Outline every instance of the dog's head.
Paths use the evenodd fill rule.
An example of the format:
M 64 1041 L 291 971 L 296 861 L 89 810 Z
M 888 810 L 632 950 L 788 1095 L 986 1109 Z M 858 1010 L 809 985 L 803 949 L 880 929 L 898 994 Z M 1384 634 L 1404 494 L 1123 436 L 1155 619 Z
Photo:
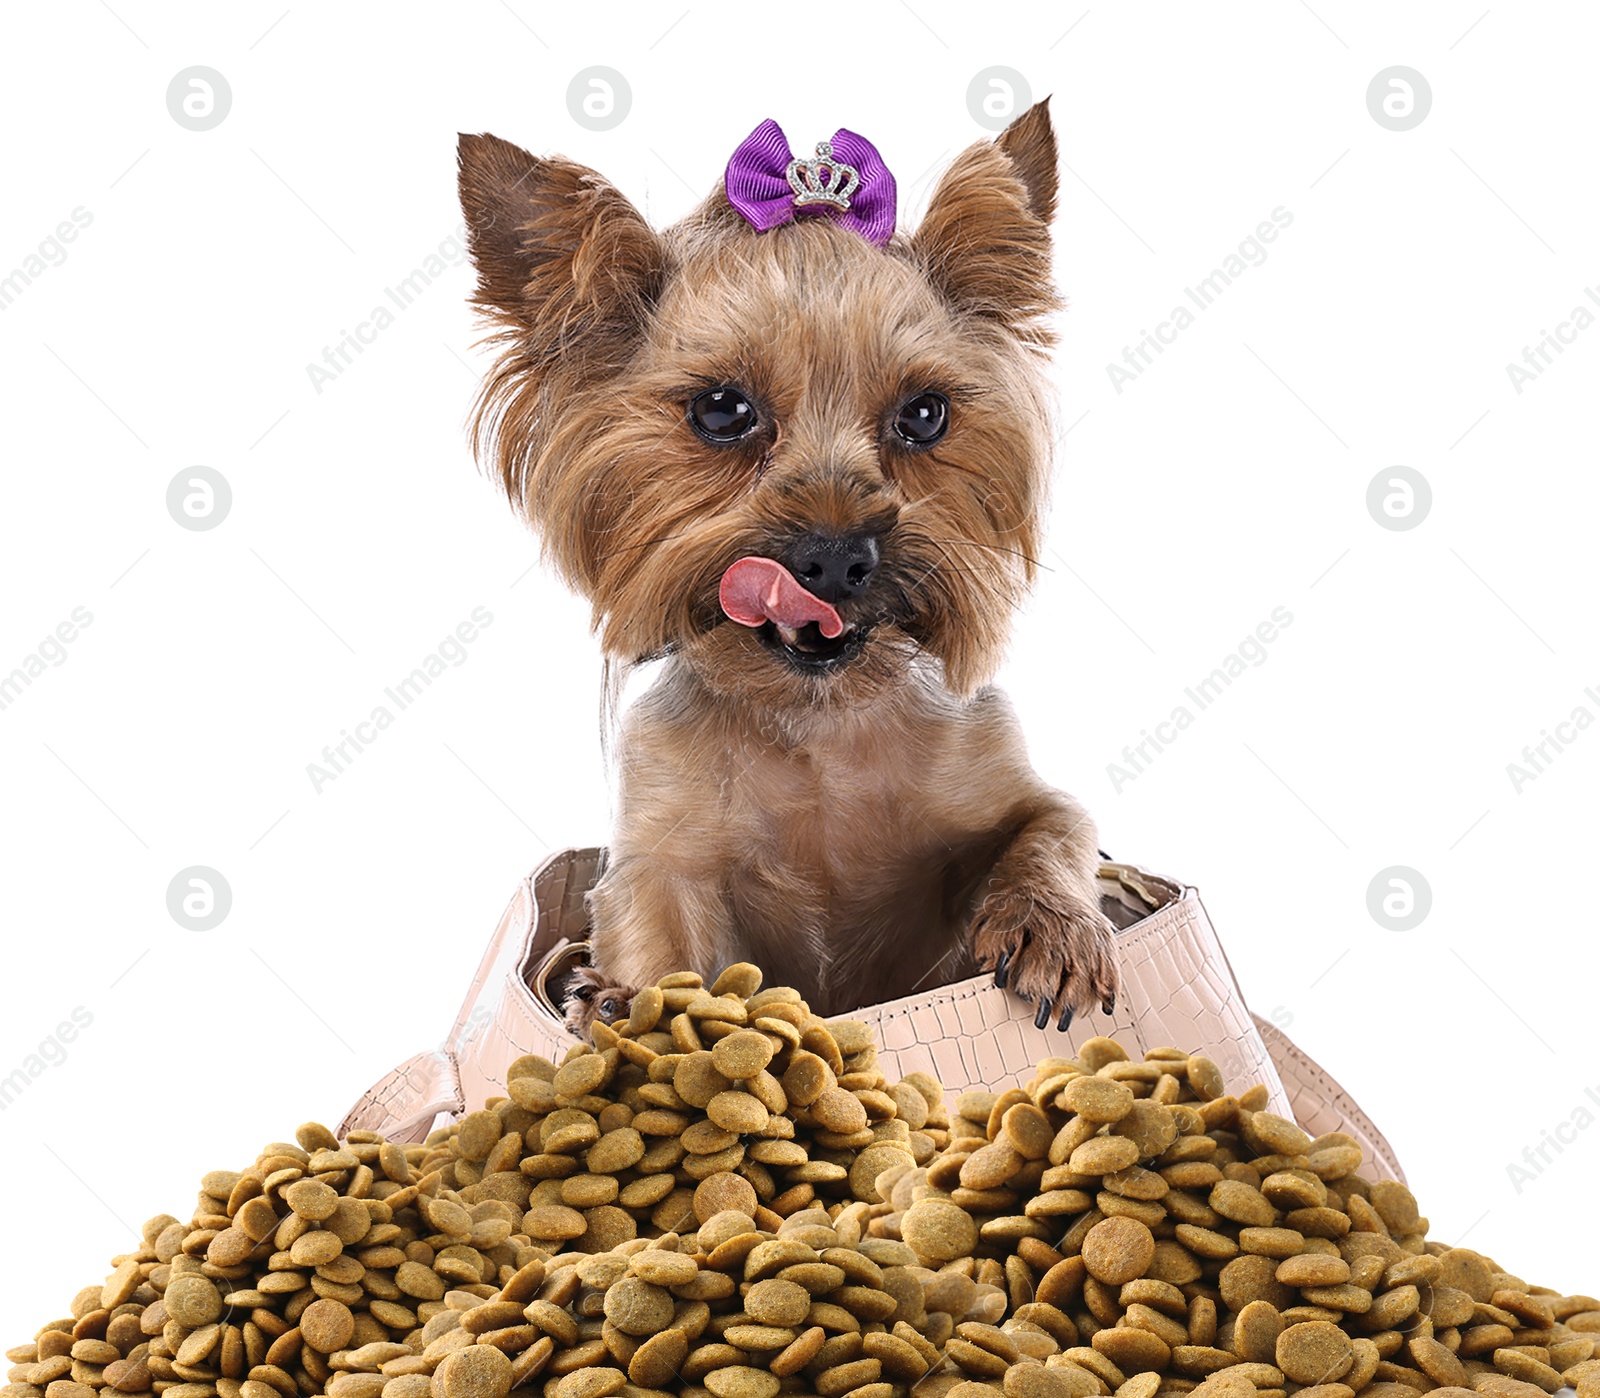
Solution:
M 561 158 L 538 158 L 489 134 L 460 138 L 460 192 L 479 280 L 474 302 L 494 324 L 501 355 L 478 403 L 474 441 L 541 536 L 548 558 L 590 601 L 607 656 L 626 663 L 671 650 L 718 693 L 769 708 L 856 703 L 904 680 L 920 656 L 939 661 L 946 685 L 964 695 L 991 677 L 1038 548 L 1051 444 L 1042 360 L 1055 308 L 1048 231 L 1057 192 L 1056 145 L 1045 103 L 1036 104 L 993 141 L 971 145 L 946 170 L 917 229 L 880 246 L 826 217 L 807 217 L 757 233 L 718 190 L 685 220 L 659 233 L 599 174 Z M 743 578 L 744 625 L 731 620 L 724 578 Z

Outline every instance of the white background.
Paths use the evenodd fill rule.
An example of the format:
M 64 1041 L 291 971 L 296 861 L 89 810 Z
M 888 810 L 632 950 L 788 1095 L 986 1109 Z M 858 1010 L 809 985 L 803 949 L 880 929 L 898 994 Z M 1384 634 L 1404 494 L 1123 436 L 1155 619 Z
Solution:
M 1588 730 L 1519 794 L 1506 765 L 1600 686 L 1595 626 L 1595 328 L 1517 394 L 1505 369 L 1598 285 L 1596 18 L 1589 6 L 1443 3 L 1104 4 L 1032 11 L 943 0 L 797 7 L 555 6 L 192 5 L 88 1 L 10 10 L 0 275 L 9 274 L 81 205 L 93 222 L 0 313 L 5 425 L 0 673 L 18 665 L 79 606 L 94 620 L 0 717 L 6 926 L 0 1076 L 26 1064 L 76 1007 L 93 1022 L 0 1111 L 0 1192 L 10 1199 L 0 1305 L 9 1344 L 33 1334 L 158 1210 L 187 1215 L 202 1171 L 241 1165 L 310 1116 L 331 1122 L 391 1064 L 440 1038 L 514 883 L 552 848 L 604 840 L 608 815 L 597 741 L 598 660 L 583 608 L 537 567 L 534 546 L 469 458 L 462 427 L 479 370 L 466 265 L 450 266 L 320 394 L 306 369 L 455 233 L 454 133 L 486 130 L 599 167 L 659 223 L 686 213 L 761 118 L 776 116 L 799 148 L 844 125 L 870 136 L 900 178 L 902 222 L 914 222 L 940 166 L 983 131 L 965 96 L 980 68 L 1006 64 L 1052 100 L 1063 151 L 1058 276 L 1071 301 L 1057 363 L 1064 436 L 1045 572 L 1004 671 L 1042 771 L 1089 802 L 1108 850 L 1199 885 L 1253 1006 L 1277 1019 L 1350 1088 L 1392 1138 L 1437 1236 L 1468 1241 L 1535 1283 L 1597 1291 L 1595 1211 L 1572 1206 L 1600 1160 L 1600 1130 L 1585 1126 L 1518 1192 L 1506 1168 L 1597 1093 L 1593 872 L 1600 735 Z M 319 794 L 306 767 L 479 606 L 494 618 L 450 671 Z M 1280 605 L 1294 616 L 1266 656 L 1120 792 L 1107 767 Z M 1280 205 L 1294 222 L 1143 375 L 1117 392 L 1106 369 Z M 197 863 L 225 874 L 234 905 L 215 931 L 185 931 L 166 911 L 167 884 Z M 188 532 L 166 512 L 168 481 L 199 464 L 223 473 L 234 501 L 220 528 Z M 1400 463 L 1426 476 L 1434 503 L 1417 529 L 1381 529 L 1365 506 L 1369 480 Z M 225 75 L 233 108 L 214 130 L 188 131 L 167 113 L 168 82 L 195 63 Z M 568 82 L 595 63 L 625 74 L 633 109 L 614 130 L 588 131 L 568 113 Z M 1365 104 L 1373 75 L 1401 63 L 1427 77 L 1433 108 L 1414 130 L 1385 130 Z M 1391 864 L 1422 872 L 1433 907 L 1413 931 L 1384 930 L 1367 911 L 1368 883 Z

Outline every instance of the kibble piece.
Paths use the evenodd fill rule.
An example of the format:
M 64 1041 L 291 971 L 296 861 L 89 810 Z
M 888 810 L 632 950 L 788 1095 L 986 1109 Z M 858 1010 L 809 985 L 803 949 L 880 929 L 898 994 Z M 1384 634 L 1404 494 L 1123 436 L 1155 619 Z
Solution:
M 1008 1140 L 1002 1138 L 973 1152 L 960 1166 L 960 1183 L 966 1189 L 980 1191 L 995 1189 L 1005 1184 L 1023 1166 L 1025 1158 Z
M 605 1293 L 604 1310 L 607 1319 L 626 1335 L 650 1336 L 671 1323 L 674 1312 L 673 1298 L 669 1292 L 636 1276 L 627 1276 L 608 1288 Z
M 1430 1337 L 1419 1335 L 1408 1340 L 1407 1349 L 1421 1371 L 1441 1387 L 1470 1387 L 1467 1374 L 1462 1362 L 1450 1348 Z
M 336 1299 L 325 1297 L 313 1302 L 301 1312 L 299 1323 L 301 1334 L 306 1344 L 324 1354 L 330 1354 L 347 1346 L 355 1331 L 355 1317 L 347 1305 Z
M 151 1389 L 152 1376 L 147 1360 L 129 1358 L 106 1365 L 102 1373 L 105 1386 L 121 1392 L 140 1393 Z M 82 1398 L 81 1394 L 74 1398 Z
M 555 1388 L 556 1398 L 607 1398 L 621 1391 L 626 1385 L 627 1377 L 621 1370 L 607 1366 L 583 1366 L 571 1370 L 560 1379 Z
M 1283 1327 L 1282 1317 L 1276 1308 L 1265 1300 L 1252 1300 L 1242 1306 L 1235 1317 L 1233 1349 L 1246 1361 L 1276 1364 L 1276 1344 Z
M 713 1370 L 705 1375 L 702 1383 L 717 1398 L 776 1398 L 781 1386 L 779 1378 L 768 1371 L 738 1364 L 733 1364 Z
M 1232 1179 L 1223 1179 L 1214 1186 L 1207 1200 L 1209 1207 L 1226 1219 L 1248 1226 L 1264 1227 L 1272 1225 L 1277 1220 L 1277 1210 L 1258 1189 L 1243 1181 Z
M 1198 1096 L 1204 1100 L 1220 1098 L 1226 1090 L 1222 1074 L 1214 1061 L 1202 1055 L 1193 1055 L 1187 1061 L 1184 1072 L 1188 1082 Z
M 1109 1217 L 1091 1227 L 1082 1243 L 1082 1257 L 1089 1274 L 1102 1283 L 1118 1286 L 1144 1275 L 1155 1258 L 1156 1241 L 1147 1225 L 1132 1217 Z
M 946 1200 L 931 1198 L 915 1202 L 901 1217 L 901 1236 L 919 1257 L 938 1264 L 971 1254 L 978 1241 L 978 1225 L 965 1210 Z
M 184 1273 L 171 1279 L 163 1296 L 166 1312 L 172 1319 L 188 1329 L 196 1329 L 216 1321 L 222 1313 L 222 1297 L 210 1279 L 196 1273 Z
M 1244 1135 L 1259 1154 L 1300 1155 L 1308 1151 L 1312 1142 L 1311 1136 L 1296 1123 L 1269 1112 L 1260 1111 L 1252 1113 L 1245 1126 Z
M 1327 1321 L 1310 1321 L 1288 1326 L 1279 1336 L 1275 1348 L 1276 1365 L 1294 1382 L 1310 1386 L 1336 1382 L 1351 1370 L 1355 1356 L 1350 1337 L 1337 1325 Z
M 867 1334 L 863 1340 L 863 1352 L 866 1357 L 877 1360 L 884 1375 L 896 1382 L 913 1383 L 931 1368 L 929 1358 L 906 1337 L 888 1333 Z
M 503 1133 L 500 1118 L 493 1111 L 479 1110 L 467 1114 L 460 1122 L 457 1135 L 457 1152 L 461 1158 L 471 1161 L 485 1161 Z
M 810 1329 L 804 1330 L 767 1362 L 767 1367 L 780 1378 L 787 1378 L 792 1374 L 797 1374 L 819 1354 L 827 1340 L 828 1332 L 819 1325 L 813 1325 Z
M 647 1248 L 633 1254 L 628 1264 L 628 1271 L 654 1285 L 670 1288 L 693 1282 L 699 1274 L 699 1267 L 694 1258 L 681 1252 L 659 1248 Z
M 650 986 L 636 993 L 630 1004 L 629 1026 L 632 1036 L 636 1040 L 656 1028 L 660 1020 L 664 1005 L 663 993 L 658 986 Z
M 1556 1393 L 1565 1383 L 1561 1374 L 1534 1356 L 1512 1348 L 1501 1348 L 1494 1351 L 1493 1357 L 1497 1368 L 1513 1379 L 1534 1385 L 1547 1393 Z
M 898 1142 L 886 1142 L 868 1146 L 859 1153 L 848 1174 L 852 1193 L 859 1199 L 874 1203 L 882 1201 L 877 1186 L 878 1178 L 893 1169 L 907 1174 L 913 1166 L 913 1160 L 908 1150 Z
M 780 1081 L 786 1095 L 791 1103 L 803 1107 L 810 1107 L 825 1089 L 835 1085 L 834 1075 L 826 1062 L 816 1055 L 805 1051 L 793 1053 L 788 1067 L 784 1072 Z
M 1098 1124 L 1120 1122 L 1132 1110 L 1136 1099 L 1132 1090 L 1126 1083 L 1095 1075 L 1083 1075 L 1069 1081 L 1061 1094 L 1063 1105 L 1085 1119 Z
M 330 1230 L 317 1229 L 304 1234 L 295 1241 L 290 1250 L 291 1261 L 297 1266 L 308 1267 L 319 1267 L 333 1261 L 344 1250 L 339 1236 Z
M 1384 1223 L 1395 1233 L 1412 1232 L 1418 1225 L 1420 1216 L 1416 1199 L 1406 1185 L 1396 1180 L 1376 1181 L 1370 1188 L 1369 1201 Z
M 101 1290 L 99 1301 L 101 1309 L 112 1310 L 128 1301 L 140 1283 L 141 1277 L 138 1261 L 130 1258 L 119 1265 L 107 1279 Z
M 1131 1137 L 1110 1135 L 1093 1137 L 1075 1148 L 1069 1157 L 1068 1168 L 1075 1173 L 1094 1176 L 1111 1174 L 1137 1164 L 1140 1157 L 1140 1147 Z
M 1350 1265 L 1341 1257 L 1317 1253 L 1291 1255 L 1281 1262 L 1276 1271 L 1276 1279 L 1288 1285 L 1302 1288 L 1335 1286 L 1350 1281 Z
M 315 1222 L 320 1222 L 332 1216 L 338 1206 L 339 1195 L 331 1186 L 321 1180 L 302 1178 L 287 1186 L 282 1192 L 282 1197 L 297 1216 Z
M 1045 1112 L 1031 1103 L 1018 1103 L 1008 1109 L 1002 1119 L 1002 1131 L 1005 1142 L 1026 1160 L 1043 1160 L 1057 1131 Z
M 511 1388 L 511 1361 L 503 1352 L 490 1345 L 470 1345 L 447 1354 L 433 1373 L 431 1387 L 433 1398 L 504 1398 Z
M 741 1090 L 727 1090 L 718 1093 L 711 1098 L 705 1109 L 710 1120 L 723 1129 L 739 1134 L 752 1134 L 765 1129 L 770 1117 L 769 1109 L 752 1094 Z
M 869 1122 L 865 1107 L 857 1097 L 840 1087 L 832 1086 L 824 1089 L 809 1106 L 811 1113 L 828 1131 L 843 1135 L 865 1130 Z
M 628 1377 L 631 1382 L 644 1388 L 665 1388 L 676 1376 L 688 1353 L 689 1340 L 682 1328 L 669 1328 L 645 1340 L 634 1353 L 628 1364 Z
M 561 1205 L 543 1204 L 529 1209 L 523 1218 L 523 1227 L 528 1236 L 537 1240 L 557 1241 L 581 1237 L 587 1231 L 588 1223 L 583 1214 L 572 1208 Z
M 744 1296 L 744 1309 L 754 1319 L 764 1325 L 775 1327 L 790 1327 L 799 1325 L 805 1320 L 811 1305 L 811 1294 L 803 1287 L 794 1282 L 775 1277 L 756 1282 Z
M 881 1362 L 872 1358 L 862 1358 L 824 1366 L 817 1377 L 815 1387 L 822 1398 L 838 1398 L 864 1385 L 878 1381 L 881 1373 Z
M 673 1086 L 681 1099 L 689 1105 L 703 1110 L 716 1095 L 731 1088 L 733 1082 L 716 1069 L 712 1053 L 704 1049 L 685 1054 L 677 1063 L 673 1078 Z
M 703 1223 L 722 1213 L 733 1212 L 750 1218 L 758 1205 L 758 1196 L 753 1185 L 745 1177 L 726 1171 L 721 1171 L 704 1178 L 694 1192 L 693 1199 L 694 1216 Z
M 622 1126 L 606 1132 L 589 1148 L 585 1157 L 585 1163 L 590 1173 L 614 1175 L 637 1164 L 645 1155 L 646 1147 L 642 1134 L 631 1126 Z
M 1090 1341 L 1095 1350 L 1104 1355 L 1125 1373 L 1166 1368 L 1171 1358 L 1172 1348 L 1165 1340 L 1150 1331 L 1129 1326 L 1118 1326 L 1098 1330 Z
M 714 1067 L 730 1080 L 748 1079 L 767 1067 L 775 1055 L 775 1046 L 767 1034 L 754 1030 L 738 1030 L 721 1039 L 712 1047 Z

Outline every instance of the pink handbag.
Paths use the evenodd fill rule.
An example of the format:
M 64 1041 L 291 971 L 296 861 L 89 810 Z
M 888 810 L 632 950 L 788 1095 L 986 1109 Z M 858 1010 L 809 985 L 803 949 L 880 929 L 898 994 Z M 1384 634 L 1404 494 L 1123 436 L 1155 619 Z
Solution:
M 950 1090 L 1020 1086 L 1044 1056 L 1070 1056 L 1088 1038 L 1105 1034 L 1142 1050 L 1167 1044 L 1212 1057 L 1233 1092 L 1261 1082 L 1268 1090 L 1273 1111 L 1296 1120 L 1313 1135 L 1342 1130 L 1362 1145 L 1368 1177 L 1405 1179 L 1388 1141 L 1342 1087 L 1274 1025 L 1251 1014 L 1196 891 L 1132 865 L 1107 861 L 1100 868 L 1102 905 L 1114 924 L 1121 985 L 1114 1014 L 1082 1013 L 1066 1033 L 1034 1027 L 1034 1005 L 994 985 L 991 973 L 850 1014 L 873 1028 L 880 1044 L 879 1067 L 891 1081 L 916 1070 L 931 1073 Z M 413 1056 L 371 1087 L 344 1117 L 339 1130 L 370 1129 L 404 1143 L 422 1141 L 441 1114 L 450 1120 L 504 1091 L 506 1066 L 522 1054 L 537 1053 L 558 1061 L 574 1043 L 552 990 L 586 954 L 586 896 L 605 866 L 603 848 L 568 849 L 551 857 L 521 883 L 504 913 L 443 1047 Z

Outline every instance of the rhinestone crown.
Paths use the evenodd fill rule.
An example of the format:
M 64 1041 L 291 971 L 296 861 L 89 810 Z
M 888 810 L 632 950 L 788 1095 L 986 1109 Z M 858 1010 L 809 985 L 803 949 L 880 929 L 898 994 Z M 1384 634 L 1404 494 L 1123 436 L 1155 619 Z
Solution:
M 795 192 L 793 202 L 795 206 L 824 202 L 846 211 L 850 206 L 849 197 L 860 185 L 858 170 L 834 160 L 830 141 L 817 143 L 815 158 L 803 161 L 797 158 L 790 161 L 785 173 L 788 183 Z

